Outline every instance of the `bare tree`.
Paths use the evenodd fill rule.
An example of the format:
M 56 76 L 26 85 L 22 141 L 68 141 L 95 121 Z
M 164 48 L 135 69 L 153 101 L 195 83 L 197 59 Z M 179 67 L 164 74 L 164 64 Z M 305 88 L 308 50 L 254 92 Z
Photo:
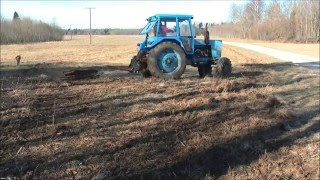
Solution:
M 265 5 L 264 1 L 262 0 L 251 0 L 248 4 L 249 11 L 252 15 L 253 20 L 256 31 L 256 39 L 260 39 L 259 36 L 259 23 L 260 23 L 263 16 Z
M 235 37 L 268 40 L 288 40 L 288 39 L 302 42 L 311 42 L 320 41 L 320 4 L 318 0 L 304 0 L 306 1 L 290 0 L 283 1 L 277 0 L 273 0 L 267 3 L 263 0 L 251 0 L 243 5 L 232 4 L 229 10 L 230 23 L 222 23 L 211 28 L 214 32 L 214 34 L 226 37 Z
M 242 28 L 245 34 L 244 33 L 244 38 L 252 38 L 251 35 L 251 31 L 253 26 L 255 22 L 253 13 L 252 14 L 251 8 L 249 4 L 246 4 L 243 11 L 240 22 L 241 22 L 242 26 Z
M 229 14 L 231 22 L 235 24 L 239 22 L 241 17 L 242 11 L 242 10 L 241 6 L 238 5 L 234 3 L 232 5 L 231 3 L 230 12 L 230 16 Z
M 320 40 L 320 33 L 319 35 L 320 31 L 320 6 L 319 2 L 315 1 L 312 1 L 311 4 L 311 12 L 312 12 L 311 16 L 311 20 L 312 24 L 311 23 L 312 31 L 312 38 L 315 38 L 317 41 L 318 43 Z

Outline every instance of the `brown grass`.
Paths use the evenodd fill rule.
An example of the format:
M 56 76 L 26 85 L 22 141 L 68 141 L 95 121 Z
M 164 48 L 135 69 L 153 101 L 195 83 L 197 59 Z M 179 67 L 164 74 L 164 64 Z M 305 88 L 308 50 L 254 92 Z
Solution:
M 1 19 L 1 28 L 0 26 L 1 33 L 0 38 L 1 36 L 0 43 L 1 44 L 15 44 L 35 42 L 59 41 L 63 40 L 64 34 L 64 30 L 55 25 L 42 22 L 35 21 L 28 18 L 19 19 L 21 18 L 10 21 L 10 20 Z
M 115 64 L 129 64 L 131 57 L 136 54 L 137 49 L 136 44 L 142 40 L 145 36 L 130 36 L 120 35 L 98 36 L 93 36 L 93 45 L 89 45 L 89 36 L 79 35 L 81 36 L 75 36 L 71 42 L 67 37 L 65 41 L 57 42 L 36 43 L 20 45 L 1 45 L 1 65 L 11 65 L 16 64 L 14 58 L 20 53 L 22 57 L 21 64 L 28 65 L 28 64 L 45 63 L 60 65 L 66 65 L 71 64 L 72 66 L 79 65 L 94 65 Z M 240 53 L 231 46 L 224 45 L 223 55 L 232 58 L 234 63 L 266 63 L 275 62 L 276 60 L 267 56 L 260 55 L 258 56 L 252 57 L 252 52 L 244 51 Z M 257 61 L 256 57 L 260 57 Z
M 25 54 L 30 60 L 18 68 L 11 66 L 8 58 L 13 51 L 12 46 L 1 46 L 7 50 L 11 49 L 10 53 L 2 50 L 4 63 L 1 68 L 0 177 L 36 178 L 45 179 L 73 178 L 77 179 L 102 178 L 187 179 L 311 179 L 317 179 L 319 175 L 319 97 L 319 74 L 310 70 L 287 63 L 279 63 L 274 59 L 228 46 L 224 47 L 224 56 L 230 57 L 234 65 L 233 74 L 228 78 L 209 78 L 199 79 L 195 68 L 188 67 L 186 72 L 180 80 L 144 79 L 140 76 L 112 70 L 109 66 L 95 66 L 107 62 L 127 63 L 126 55 L 134 54 L 136 37 L 128 37 L 127 44 L 122 41 L 115 42 L 117 35 L 94 40 L 101 43 L 102 47 L 93 46 L 94 51 L 85 50 L 84 39 L 62 42 L 69 53 L 73 48 L 76 58 L 59 56 L 61 63 L 55 64 L 55 59 L 46 54 L 53 54 L 55 49 L 64 50 L 56 45 L 60 43 L 50 43 L 50 51 L 45 51 L 47 43 L 24 45 L 37 50 Z M 64 70 L 77 68 L 78 64 L 83 64 L 88 68 L 96 68 L 103 72 L 100 78 L 74 81 L 67 81 L 57 78 Z M 97 53 L 100 49 L 109 48 L 109 59 L 125 48 L 121 61 L 111 59 L 99 60 Z M 82 42 L 77 48 L 66 44 Z M 87 52 L 88 56 L 78 56 L 77 52 Z M 47 63 L 33 66 L 42 61 Z M 22 49 L 26 47 L 14 45 Z M 107 51 L 100 51 L 102 55 Z
M 142 40 L 145 36 L 127 36 L 121 35 L 99 36 L 93 36 L 92 40 L 93 44 L 89 45 L 89 36 L 81 35 L 77 36 L 74 36 L 72 41 L 67 38 L 65 41 L 57 42 L 37 43 L 20 45 L 1 45 L 1 64 L 15 64 L 14 57 L 20 53 L 22 57 L 22 64 L 46 63 L 55 64 L 65 64 L 88 65 L 88 64 L 95 65 L 110 63 L 114 64 L 121 63 L 129 64 L 131 57 L 136 54 L 136 44 Z

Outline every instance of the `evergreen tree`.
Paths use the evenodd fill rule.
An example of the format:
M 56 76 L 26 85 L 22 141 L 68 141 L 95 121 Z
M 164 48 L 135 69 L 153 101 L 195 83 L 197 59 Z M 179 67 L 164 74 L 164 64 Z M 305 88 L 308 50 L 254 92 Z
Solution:
M 20 20 L 19 14 L 15 11 L 13 16 L 13 20 Z

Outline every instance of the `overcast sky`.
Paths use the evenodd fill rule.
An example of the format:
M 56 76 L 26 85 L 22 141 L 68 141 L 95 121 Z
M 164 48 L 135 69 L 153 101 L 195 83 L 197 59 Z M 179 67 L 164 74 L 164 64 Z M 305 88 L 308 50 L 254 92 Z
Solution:
M 146 23 L 146 18 L 157 13 L 165 13 L 190 14 L 194 15 L 194 21 L 203 22 L 211 22 L 220 23 L 228 20 L 228 13 L 230 6 L 233 2 L 240 3 L 244 3 L 244 1 L 151 1 L 75 1 L 64 1 L 60 0 L 52 1 L 17 1 L 1 0 L 1 16 L 6 19 L 12 19 L 14 11 L 17 11 L 21 17 L 28 17 L 50 23 L 55 23 L 63 28 L 69 28 L 70 24 L 72 24 L 72 28 L 89 28 L 89 10 L 85 7 L 96 7 L 92 12 L 92 28 L 142 28 Z

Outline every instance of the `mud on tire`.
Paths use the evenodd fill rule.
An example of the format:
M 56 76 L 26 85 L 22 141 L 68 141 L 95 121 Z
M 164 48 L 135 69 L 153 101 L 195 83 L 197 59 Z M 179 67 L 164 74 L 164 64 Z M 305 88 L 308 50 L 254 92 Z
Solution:
M 130 72 L 135 73 L 139 73 L 141 70 L 141 64 L 138 58 L 136 57 L 138 56 L 133 56 L 133 58 L 132 58 L 130 63 L 129 68 L 131 68 Z
M 222 57 L 216 65 L 214 69 L 214 73 L 216 76 L 225 77 L 230 76 L 231 74 L 232 69 L 232 65 L 230 59 L 226 58 L 227 57 Z
M 182 48 L 177 44 L 173 42 L 162 42 L 150 51 L 147 61 L 148 67 L 148 69 L 153 76 L 168 79 L 172 79 L 172 78 L 176 79 L 181 77 L 181 76 L 184 72 L 186 68 L 186 57 L 184 52 Z M 161 67 L 161 63 L 162 61 L 166 62 L 169 58 L 165 59 L 166 55 L 168 49 L 172 55 L 177 57 L 176 58 L 172 58 L 176 60 L 177 67 L 170 67 L 170 63 L 168 66 L 173 71 L 169 72 L 166 72 L 167 68 Z M 160 62 L 160 67 L 159 65 Z

